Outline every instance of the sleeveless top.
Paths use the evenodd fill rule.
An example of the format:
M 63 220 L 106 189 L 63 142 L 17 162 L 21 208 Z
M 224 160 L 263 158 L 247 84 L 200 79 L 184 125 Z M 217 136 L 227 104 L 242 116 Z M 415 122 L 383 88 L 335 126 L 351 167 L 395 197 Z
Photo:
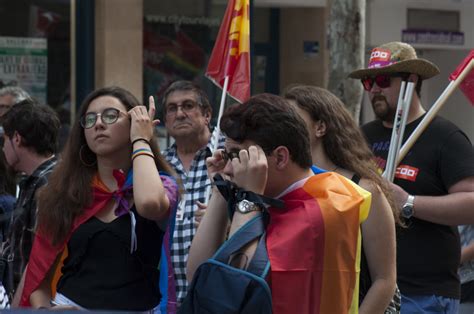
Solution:
M 361 247 L 360 274 L 359 279 L 359 306 L 361 305 L 366 295 L 372 284 L 372 280 L 370 274 L 367 260 L 362 240 Z M 400 292 L 397 286 L 393 297 L 388 307 L 385 311 L 384 314 L 396 313 L 400 313 L 401 297 Z M 351 179 L 354 183 L 359 184 L 361 177 L 355 173 Z
M 79 227 L 71 237 L 67 245 L 68 251 L 68 256 L 64 261 L 63 274 L 58 283 L 57 291 L 86 309 L 111 310 L 146 311 L 154 308 L 159 304 L 161 297 L 158 285 L 159 272 L 158 268 L 161 256 L 161 246 L 164 232 L 159 228 L 156 222 L 141 217 L 133 205 L 132 210 L 136 218 L 137 249 L 131 254 L 131 228 L 130 215 L 123 215 L 108 223 L 103 222 L 94 216 Z

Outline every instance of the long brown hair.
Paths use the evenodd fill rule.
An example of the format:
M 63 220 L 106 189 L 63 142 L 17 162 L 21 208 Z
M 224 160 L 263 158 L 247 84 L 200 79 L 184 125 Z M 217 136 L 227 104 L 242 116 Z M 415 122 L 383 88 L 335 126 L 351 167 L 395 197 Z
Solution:
M 41 189 L 38 196 L 38 223 L 39 229 L 51 238 L 53 244 L 58 244 L 64 240 L 71 228 L 74 221 L 83 211 L 84 207 L 91 205 L 93 196 L 91 186 L 92 180 L 97 171 L 96 156 L 89 148 L 86 142 L 84 131 L 80 123 L 80 119 L 86 112 L 91 102 L 98 97 L 109 96 L 116 98 L 126 107 L 127 111 L 136 106 L 140 105 L 139 101 L 128 91 L 120 87 L 113 86 L 99 89 L 94 91 L 87 96 L 79 109 L 60 161 L 52 173 L 48 181 L 48 185 Z M 160 152 L 156 138 L 149 143 L 155 157 L 155 163 L 159 171 L 164 171 L 171 175 L 175 173 L 163 157 Z
M 389 201 L 395 220 L 397 224 L 402 224 L 399 215 L 399 209 L 394 203 L 391 191 L 386 181 L 381 177 L 375 162 L 374 157 L 360 129 L 340 99 L 329 91 L 325 89 L 313 86 L 295 85 L 297 86 L 290 86 L 284 93 L 284 98 L 295 101 L 298 106 L 309 114 L 313 121 L 321 121 L 325 123 L 326 127 L 326 132 L 322 139 L 325 152 L 331 161 L 337 166 L 353 172 L 362 178 L 370 180 L 374 185 L 379 186 Z

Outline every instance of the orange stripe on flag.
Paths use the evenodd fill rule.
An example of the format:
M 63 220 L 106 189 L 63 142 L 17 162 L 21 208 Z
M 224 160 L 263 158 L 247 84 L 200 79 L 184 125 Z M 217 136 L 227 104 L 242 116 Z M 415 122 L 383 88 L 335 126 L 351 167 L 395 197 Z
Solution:
M 318 200 L 324 221 L 325 235 L 322 291 L 319 313 L 357 313 L 358 305 L 358 284 L 361 240 L 360 229 L 360 222 L 366 219 L 370 205 L 370 194 L 344 177 L 333 173 L 328 172 L 310 178 L 304 187 L 307 192 Z M 310 184 L 312 180 L 321 180 L 316 184 Z

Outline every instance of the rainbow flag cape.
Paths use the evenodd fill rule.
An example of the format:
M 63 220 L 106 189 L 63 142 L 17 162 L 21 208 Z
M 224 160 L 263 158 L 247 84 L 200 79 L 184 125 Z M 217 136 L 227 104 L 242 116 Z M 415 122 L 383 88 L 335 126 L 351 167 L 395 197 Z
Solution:
M 358 289 L 359 283 L 361 239 L 360 224 L 367 218 L 370 208 L 371 194 L 346 178 L 333 172 L 322 172 L 312 176 L 301 186 L 280 197 L 285 203 L 285 209 L 269 208 L 270 220 L 267 230 L 267 247 L 271 265 L 270 282 L 272 291 L 273 313 L 278 314 L 318 314 L 358 313 Z

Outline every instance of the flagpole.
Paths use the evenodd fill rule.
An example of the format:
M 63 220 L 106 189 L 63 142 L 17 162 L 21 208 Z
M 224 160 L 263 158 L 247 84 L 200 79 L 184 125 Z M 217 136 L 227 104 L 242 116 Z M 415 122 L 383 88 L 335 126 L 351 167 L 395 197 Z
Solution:
M 386 163 L 385 172 L 381 175 L 386 179 L 390 180 L 390 174 L 393 172 L 392 169 L 394 167 L 396 147 L 396 144 L 398 140 L 399 122 L 400 122 L 401 114 L 403 110 L 403 99 L 405 94 L 406 86 L 406 82 L 402 81 L 396 110 L 396 114 L 394 118 L 392 132 L 390 141 L 389 150 Z
M 423 119 L 408 139 L 401 149 L 396 164 L 399 164 L 406 155 L 416 141 L 442 107 L 452 93 L 459 85 L 474 67 L 474 59 L 471 59 L 467 66 L 463 70 L 459 76 L 454 80 L 449 83 L 449 84 L 437 100 L 429 110 Z
M 415 86 L 413 82 L 408 82 L 405 94 L 404 96 L 403 111 L 401 119 L 401 123 L 398 132 L 398 137 L 397 139 L 392 168 L 391 171 L 392 171 L 389 175 L 389 181 L 393 182 L 396 171 L 398 165 L 397 161 L 401 145 L 402 145 L 404 133 L 409 112 L 411 105 L 412 98 L 414 89 Z
M 220 121 L 224 111 L 226 97 L 227 93 L 229 78 L 229 76 L 225 76 L 224 81 L 219 110 L 218 115 L 216 128 L 215 128 L 213 136 L 215 136 L 215 138 L 214 142 L 212 146 L 212 153 L 214 153 L 218 148 L 219 141 L 220 135 Z M 203 202 L 207 205 L 209 201 L 212 187 L 212 185 L 208 185 L 206 191 L 205 198 L 205 202 Z

